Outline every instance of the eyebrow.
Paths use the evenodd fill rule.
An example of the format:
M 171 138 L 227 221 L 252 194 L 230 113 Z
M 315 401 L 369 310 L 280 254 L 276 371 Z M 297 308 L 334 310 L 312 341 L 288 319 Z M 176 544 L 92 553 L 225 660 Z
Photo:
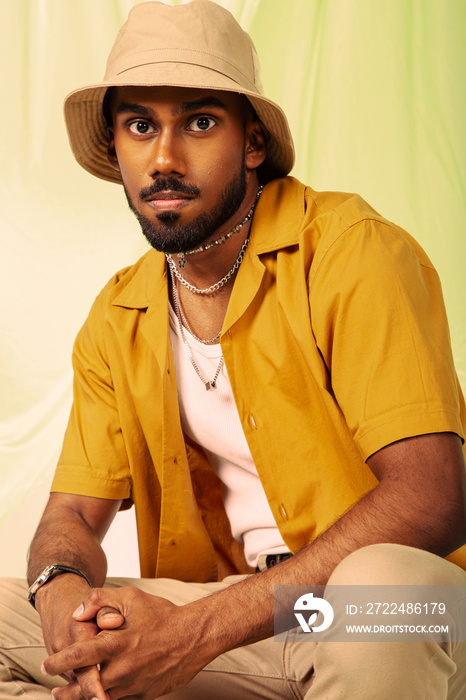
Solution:
M 176 116 L 208 107 L 219 108 L 226 111 L 225 105 L 218 99 L 212 96 L 208 96 L 195 100 L 183 102 L 172 110 L 172 116 Z M 152 118 L 156 115 L 153 110 L 137 103 L 122 102 L 117 106 L 116 111 L 117 114 L 128 113 L 134 113 L 145 117 Z
M 154 117 L 154 112 L 150 109 L 139 104 L 135 103 L 122 102 L 117 106 L 116 111 L 117 114 L 126 113 L 135 113 L 147 117 Z
M 212 96 L 205 96 L 207 97 L 200 98 L 196 100 L 184 102 L 182 103 L 172 111 L 172 115 L 175 116 L 200 109 L 208 107 L 212 107 L 219 108 L 226 111 L 225 105 L 218 99 Z

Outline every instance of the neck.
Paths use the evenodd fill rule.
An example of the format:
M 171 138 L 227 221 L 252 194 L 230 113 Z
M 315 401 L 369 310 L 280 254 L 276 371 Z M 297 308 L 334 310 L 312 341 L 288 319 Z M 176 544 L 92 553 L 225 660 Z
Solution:
M 183 277 L 194 286 L 201 288 L 207 288 L 223 277 L 234 264 L 250 230 L 252 217 L 243 224 L 242 223 L 250 211 L 256 200 L 259 186 L 256 181 L 248 187 L 247 193 L 240 207 L 234 215 L 205 240 L 202 247 L 213 244 L 205 250 L 194 249 L 199 252 L 192 253 L 188 251 L 184 256 L 173 255 L 172 258 L 176 265 L 181 260 L 183 266 L 180 270 Z M 228 236 L 234 228 L 241 224 L 241 228 L 232 235 Z M 231 289 L 234 276 L 226 286 Z M 214 241 L 222 241 L 221 244 L 215 244 Z

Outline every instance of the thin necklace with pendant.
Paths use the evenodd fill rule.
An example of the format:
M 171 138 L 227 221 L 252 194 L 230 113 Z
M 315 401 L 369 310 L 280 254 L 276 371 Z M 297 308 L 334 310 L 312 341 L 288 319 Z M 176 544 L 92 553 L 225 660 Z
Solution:
M 201 289 L 189 283 L 180 273 L 171 254 L 165 253 L 166 258 L 173 276 L 177 278 L 190 292 L 200 295 L 208 295 L 216 292 L 223 287 L 238 269 L 241 263 L 247 248 L 249 240 L 249 236 L 247 236 L 241 248 L 238 256 L 233 266 L 222 279 L 205 289 Z M 240 230 L 243 225 L 252 218 L 258 201 L 263 190 L 262 184 L 258 189 L 255 199 L 246 217 L 237 226 L 224 236 L 196 249 L 179 254 L 181 257 L 179 263 L 179 267 L 185 267 L 186 263 L 185 255 L 189 255 L 207 250 L 215 245 L 223 243 L 234 233 Z
M 239 231 L 252 217 L 256 206 L 264 187 L 260 185 L 256 194 L 255 200 L 245 218 L 228 233 L 204 245 L 202 245 L 192 250 L 183 252 L 178 254 L 178 265 L 180 269 L 184 268 L 187 262 L 185 256 L 195 254 L 206 251 L 212 247 L 225 243 L 231 236 Z
M 185 335 L 182 319 L 181 307 L 176 288 L 176 280 L 174 274 L 171 275 L 172 281 L 173 299 L 176 315 L 181 336 L 187 355 L 197 375 L 204 385 L 207 391 L 211 391 L 217 389 L 217 380 L 224 363 L 223 354 L 221 357 L 214 376 L 211 381 L 206 380 L 195 361 Z M 220 337 L 220 332 L 218 336 L 207 343 L 212 343 Z M 188 326 L 188 329 L 192 335 L 196 338 L 192 333 Z M 200 342 L 206 342 L 201 340 Z
M 233 266 L 221 280 L 205 289 L 200 289 L 189 283 L 179 272 L 171 255 L 166 254 L 169 269 L 171 273 L 173 302 L 181 337 L 188 357 L 197 375 L 203 383 L 207 391 L 211 391 L 217 389 L 217 380 L 224 364 L 224 359 L 222 354 L 213 379 L 210 381 L 205 379 L 195 361 L 185 335 L 183 322 L 190 333 L 195 339 L 206 345 L 214 344 L 220 337 L 221 331 L 213 338 L 206 341 L 199 338 L 191 330 L 182 310 L 176 287 L 176 278 L 191 292 L 200 295 L 213 294 L 226 284 L 240 266 L 249 242 L 249 236 L 247 236 L 242 246 L 238 256 Z M 260 186 L 253 204 L 245 219 L 227 234 L 206 245 L 181 254 L 179 265 L 180 269 L 186 265 L 186 260 L 184 256 L 204 251 L 215 245 L 222 244 L 232 235 L 241 229 L 244 224 L 252 218 L 256 206 L 264 186 Z

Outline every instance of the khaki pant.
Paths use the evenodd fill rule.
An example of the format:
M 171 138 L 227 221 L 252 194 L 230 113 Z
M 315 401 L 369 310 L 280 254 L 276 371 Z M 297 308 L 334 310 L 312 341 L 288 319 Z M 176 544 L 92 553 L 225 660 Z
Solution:
M 373 642 L 278 643 L 270 639 L 228 652 L 215 660 L 184 688 L 166 697 L 176 700 L 242 700 L 250 698 L 330 700 L 466 700 L 466 643 L 404 642 Z M 20 697 L 24 700 L 51 700 L 50 688 L 59 683 L 42 676 L 39 666 L 47 654 L 43 644 L 38 615 L 26 601 L 25 582 L 15 579 L 6 579 L 0 589 L 0 700 Z M 384 544 L 366 547 L 354 553 L 341 562 L 332 575 L 329 584 L 442 585 L 466 585 L 466 572 L 440 558 L 422 551 L 396 545 Z M 133 585 L 149 593 L 165 597 L 179 605 L 207 595 L 235 582 L 239 577 L 231 577 L 220 583 L 190 584 L 164 579 L 110 579 L 109 586 Z

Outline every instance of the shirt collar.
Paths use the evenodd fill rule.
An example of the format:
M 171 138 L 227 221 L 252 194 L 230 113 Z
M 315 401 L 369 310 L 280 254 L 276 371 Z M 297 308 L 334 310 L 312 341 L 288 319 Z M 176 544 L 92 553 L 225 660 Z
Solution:
M 250 245 L 258 256 L 259 255 L 297 244 L 305 212 L 305 186 L 293 177 L 285 177 L 273 181 L 266 185 L 257 205 L 253 220 L 250 239 Z
M 249 247 L 252 253 L 257 256 L 297 244 L 305 210 L 305 186 L 292 177 L 285 177 L 271 182 L 266 185 L 257 205 L 251 230 Z M 166 304 L 167 277 L 165 255 L 152 249 L 137 262 L 128 272 L 130 279 L 124 276 L 119 283 L 122 291 L 118 290 L 112 305 L 128 308 L 141 309 L 147 308 L 157 299 Z

